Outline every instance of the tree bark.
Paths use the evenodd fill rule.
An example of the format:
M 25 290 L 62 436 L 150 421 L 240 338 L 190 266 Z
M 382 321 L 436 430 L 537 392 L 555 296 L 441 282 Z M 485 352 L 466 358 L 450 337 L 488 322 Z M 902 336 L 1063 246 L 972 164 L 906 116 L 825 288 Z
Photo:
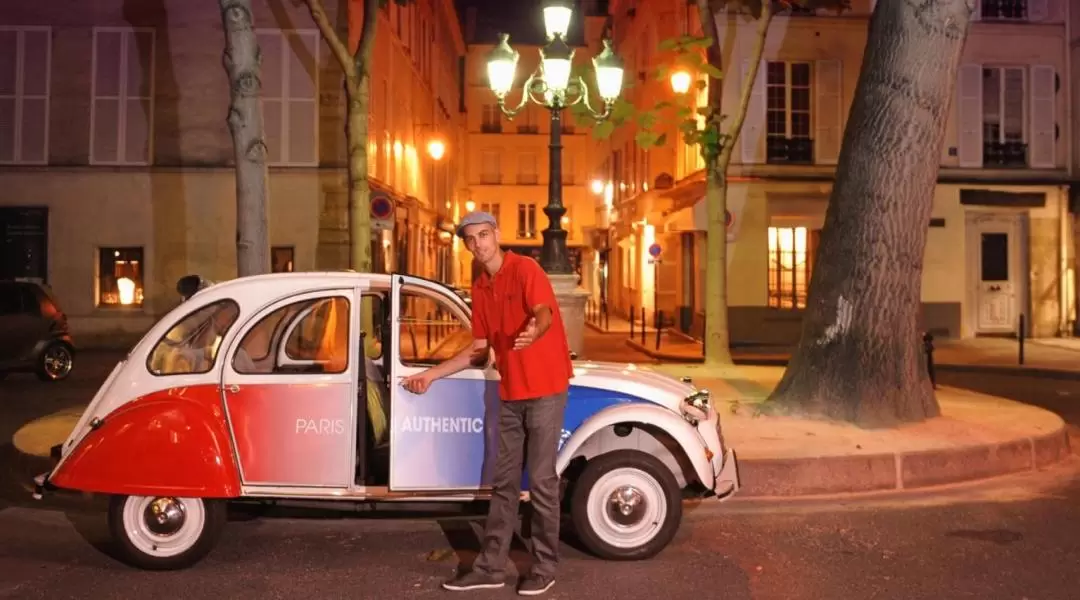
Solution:
M 711 78 L 708 93 L 709 112 L 707 126 L 715 129 L 720 151 L 714 155 L 704 143 L 701 148 L 706 165 L 706 192 L 705 196 L 707 220 L 706 255 L 706 288 L 704 362 L 706 369 L 732 365 L 728 311 L 727 228 L 727 187 L 726 176 L 734 149 L 744 123 L 773 14 L 768 3 L 763 3 L 758 20 L 757 33 L 750 57 L 752 66 L 742 86 L 739 104 L 729 130 L 721 136 L 723 88 L 721 79 Z M 716 19 L 724 16 L 724 5 L 710 0 L 697 0 L 697 9 L 705 37 L 712 40 L 705 55 L 708 63 L 723 72 L 722 53 Z
M 224 66 L 229 78 L 230 104 L 227 121 L 233 139 L 236 177 L 237 270 L 240 277 L 270 272 L 270 245 L 268 229 L 268 196 L 267 153 L 261 108 L 260 52 L 253 26 L 252 0 L 220 0 L 225 37 Z
M 766 404 L 767 409 L 848 421 L 866 427 L 887 427 L 937 416 L 941 413 L 927 376 L 917 324 L 920 305 L 923 256 L 950 99 L 974 0 L 896 0 L 879 3 L 870 23 L 870 31 L 813 272 L 801 338 L 783 378 Z

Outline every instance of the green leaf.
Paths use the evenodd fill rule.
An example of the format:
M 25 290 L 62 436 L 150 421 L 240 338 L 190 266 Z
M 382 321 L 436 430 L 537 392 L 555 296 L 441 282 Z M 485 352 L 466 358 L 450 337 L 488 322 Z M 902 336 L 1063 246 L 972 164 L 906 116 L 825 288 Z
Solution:
M 651 131 L 641 130 L 635 136 L 635 140 L 638 146 L 645 148 L 649 148 L 655 145 L 658 135 Z
M 659 50 L 664 51 L 669 51 L 674 50 L 680 46 L 680 40 L 674 39 L 669 38 L 661 41 L 658 46 Z
M 609 120 L 606 120 L 596 125 L 593 129 L 594 137 L 598 139 L 608 139 L 614 131 L 616 124 Z
M 661 133 L 655 141 L 655 146 L 661 147 L 665 145 L 667 140 L 667 133 Z
M 700 79 L 695 82 L 695 88 L 701 91 L 706 90 L 708 86 L 708 82 L 704 79 Z
M 651 129 L 655 124 L 657 120 L 657 116 L 650 111 L 643 111 L 638 114 L 637 119 L 637 124 L 640 129 Z
M 723 74 L 721 70 L 712 64 L 704 63 L 700 68 L 711 77 L 715 79 L 723 79 Z
M 678 118 L 683 119 L 690 119 L 693 115 L 693 111 L 691 108 L 684 106 L 680 106 L 676 112 Z
M 611 118 L 615 119 L 624 120 L 632 117 L 636 109 L 632 103 L 624 99 L 620 98 L 615 103 L 612 108 Z

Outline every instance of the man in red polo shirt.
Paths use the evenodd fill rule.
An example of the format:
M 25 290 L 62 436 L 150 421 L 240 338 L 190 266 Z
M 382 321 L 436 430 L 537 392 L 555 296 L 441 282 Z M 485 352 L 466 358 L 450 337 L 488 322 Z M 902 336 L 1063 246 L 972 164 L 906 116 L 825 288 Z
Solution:
M 502 587 L 511 539 L 516 528 L 524 455 L 528 461 L 530 499 L 533 511 L 532 543 L 534 563 L 529 575 L 522 580 L 518 592 L 523 595 L 540 595 L 553 586 L 559 539 L 560 506 L 559 479 L 555 466 L 572 368 L 569 348 L 559 308 L 549 278 L 535 260 L 500 250 L 497 222 L 489 213 L 472 212 L 463 219 L 457 233 L 483 269 L 472 285 L 472 314 L 473 344 L 453 359 L 403 380 L 403 386 L 413 393 L 424 394 L 433 381 L 485 361 L 490 349 L 494 351 L 496 367 L 500 374 L 499 438 L 493 485 L 482 550 L 471 571 L 443 584 L 444 588 L 454 591 Z

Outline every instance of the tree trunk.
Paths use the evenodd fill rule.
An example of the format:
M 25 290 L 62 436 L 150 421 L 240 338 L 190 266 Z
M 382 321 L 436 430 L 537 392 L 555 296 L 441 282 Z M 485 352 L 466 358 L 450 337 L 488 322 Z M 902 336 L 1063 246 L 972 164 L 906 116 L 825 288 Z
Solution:
M 723 88 L 721 79 L 711 78 L 708 93 L 708 126 L 716 130 L 717 155 L 711 157 L 707 142 L 701 146 L 706 165 L 706 187 L 707 231 L 704 365 L 708 367 L 720 367 L 732 364 L 728 311 L 727 226 L 727 171 L 746 116 L 773 14 L 769 3 L 763 3 L 760 9 L 754 45 L 749 56 L 753 66 L 742 84 L 739 103 L 727 134 L 721 135 Z M 710 0 L 697 0 L 698 13 L 705 37 L 711 39 L 706 58 L 709 64 L 722 72 L 723 60 L 717 22 L 727 18 L 726 6 L 714 7 Z
M 359 272 L 370 272 L 372 268 L 371 241 L 370 190 L 368 178 L 368 132 L 369 91 L 367 70 L 363 68 L 358 75 L 347 79 L 346 84 L 348 92 L 347 117 L 348 176 L 349 181 L 348 200 L 350 219 L 350 261 L 352 269 Z M 367 65 L 369 56 L 360 59 Z
M 270 272 L 270 246 L 268 228 L 267 150 L 264 136 L 260 97 L 259 50 L 253 26 L 252 0 L 220 0 L 226 42 L 223 63 L 229 79 L 230 91 L 230 104 L 227 121 L 234 143 L 236 177 L 237 269 L 239 277 Z
M 943 0 L 927 3 L 900 0 L 879 3 L 871 22 L 869 36 L 814 268 L 800 342 L 783 377 L 766 405 L 768 409 L 849 421 L 865 427 L 887 427 L 937 416 L 940 411 L 926 372 L 917 323 L 920 305 L 923 256 L 948 108 L 972 9 L 969 0 Z
M 728 286 L 727 251 L 727 194 L 726 173 L 730 158 L 730 150 L 724 150 L 714 164 L 707 166 L 706 193 L 705 197 L 707 217 L 706 256 L 706 285 L 704 363 L 706 367 L 719 367 L 732 364 L 729 339 L 727 290 Z

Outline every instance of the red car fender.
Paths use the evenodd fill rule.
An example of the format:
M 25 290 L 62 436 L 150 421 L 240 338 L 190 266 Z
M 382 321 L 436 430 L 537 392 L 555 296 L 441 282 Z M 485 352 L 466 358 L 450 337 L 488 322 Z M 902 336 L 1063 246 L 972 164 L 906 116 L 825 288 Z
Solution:
M 168 389 L 150 394 L 124 405 L 102 419 L 101 425 L 88 433 L 49 477 L 49 483 L 59 488 L 93 493 L 149 496 L 172 495 L 178 496 L 232 498 L 240 495 L 240 479 L 218 385 L 201 385 Z

